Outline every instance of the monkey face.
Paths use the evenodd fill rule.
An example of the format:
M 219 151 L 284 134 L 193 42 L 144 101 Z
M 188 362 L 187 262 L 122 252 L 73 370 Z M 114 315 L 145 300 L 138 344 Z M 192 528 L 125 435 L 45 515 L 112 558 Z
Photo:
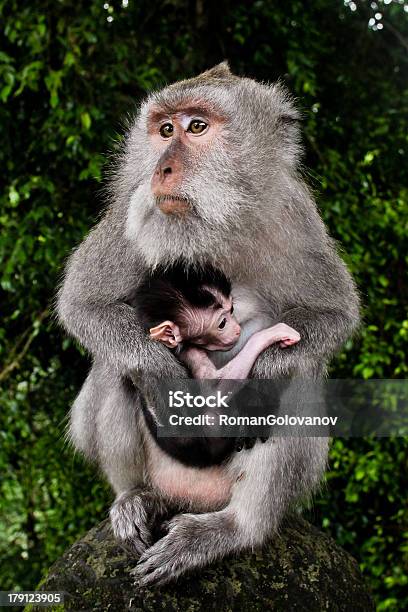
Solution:
M 157 204 L 162 213 L 169 215 L 186 215 L 193 210 L 193 199 L 180 194 L 186 191 L 186 178 L 189 173 L 188 169 L 194 161 L 199 165 L 200 161 L 214 144 L 221 131 L 222 122 L 210 109 L 204 110 L 200 108 L 182 109 L 172 114 L 166 114 L 160 106 L 154 106 L 149 116 L 149 129 L 152 145 L 161 154 L 151 181 L 151 188 Z
M 183 320 L 181 324 L 181 333 L 188 342 L 196 346 L 201 346 L 209 351 L 226 351 L 232 348 L 237 342 L 240 336 L 241 329 L 234 315 L 234 309 L 231 297 L 227 297 L 217 294 L 221 304 L 215 308 L 211 307 L 195 309 L 185 310 Z
M 231 176 L 236 175 L 233 169 L 227 170 L 232 162 L 224 143 L 226 120 L 215 111 L 211 111 L 208 106 L 205 115 L 202 100 L 200 107 L 186 100 L 171 112 L 156 103 L 150 107 L 147 115 L 148 145 L 150 163 L 143 179 L 131 195 L 127 221 L 127 235 L 139 248 L 149 263 L 155 265 L 173 261 L 176 256 L 191 261 L 197 261 L 197 254 L 207 260 L 211 244 L 225 243 L 237 218 L 242 195 L 239 185 L 234 186 Z
M 254 228 L 265 222 L 266 228 L 271 211 L 270 189 L 266 190 L 266 185 L 273 181 L 279 166 L 292 149 L 281 142 L 283 133 L 277 118 L 283 113 L 295 113 L 286 95 L 278 89 L 233 76 L 227 68 L 214 72 L 210 71 L 193 79 L 172 85 L 150 97 L 142 107 L 136 122 L 131 129 L 119 178 L 125 190 L 124 198 L 128 203 L 126 237 L 134 243 L 150 266 L 173 262 L 176 257 L 192 262 L 211 259 L 211 253 L 217 253 L 218 265 L 231 258 L 231 247 L 235 237 L 251 236 Z M 274 165 L 273 160 L 278 154 L 278 142 L 282 158 Z M 290 137 L 291 129 L 285 129 L 285 138 Z
M 220 315 L 217 322 L 210 328 L 205 339 L 205 349 L 209 351 L 228 351 L 237 343 L 241 333 L 241 328 L 234 316 L 233 316 L 227 312 Z

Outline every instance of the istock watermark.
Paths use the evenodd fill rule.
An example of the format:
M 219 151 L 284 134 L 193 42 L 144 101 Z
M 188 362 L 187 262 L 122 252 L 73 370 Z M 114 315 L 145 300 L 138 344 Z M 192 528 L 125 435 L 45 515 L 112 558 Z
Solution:
M 301 379 L 294 379 L 287 381 L 259 380 L 237 381 L 202 381 L 190 379 L 158 381 L 156 395 L 147 402 L 148 409 L 153 413 L 158 437 L 213 437 L 306 436 L 362 437 L 408 436 L 408 380 L 340 380 L 312 381 Z
M 292 426 L 311 427 L 330 426 L 334 427 L 337 423 L 339 416 L 326 416 L 320 417 L 285 415 L 277 416 L 273 414 L 265 416 L 232 416 L 222 413 L 220 414 L 202 414 L 194 416 L 183 416 L 176 414 L 171 414 L 168 419 L 169 425 L 178 427 L 184 425 L 196 427 L 212 425 L 220 427 L 224 426 L 227 427 L 257 427 Z
M 207 395 L 194 394 L 180 390 L 176 391 L 169 390 L 168 395 L 168 402 L 169 408 L 181 408 L 185 407 L 194 408 L 201 408 L 205 407 L 214 408 L 229 407 L 228 402 L 231 392 L 224 395 L 219 390 L 213 395 Z

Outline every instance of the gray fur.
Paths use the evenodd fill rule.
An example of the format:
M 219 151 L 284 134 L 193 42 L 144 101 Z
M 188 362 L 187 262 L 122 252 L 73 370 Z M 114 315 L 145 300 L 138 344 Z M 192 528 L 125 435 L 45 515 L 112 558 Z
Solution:
M 253 316 L 286 323 L 301 333 L 301 342 L 288 350 L 273 345 L 260 356 L 253 369 L 253 377 L 264 378 L 298 375 L 315 378 L 324 375 L 326 364 L 359 324 L 359 304 L 355 286 L 320 218 L 310 193 L 298 170 L 300 153 L 298 113 L 282 84 L 267 85 L 232 75 L 225 63 L 193 79 L 177 83 L 148 97 L 131 127 L 111 185 L 111 200 L 103 217 L 69 259 L 58 301 L 58 313 L 63 326 L 95 357 L 93 367 L 72 409 L 70 435 L 75 446 L 100 464 L 118 496 L 111 512 L 115 533 L 128 543 L 133 533 L 135 551 L 144 552 L 134 573 L 142 584 L 161 583 L 223 555 L 250 546 L 258 546 L 275 531 L 288 508 L 311 493 L 320 481 L 326 465 L 327 438 L 279 438 L 256 444 L 251 451 L 235 454 L 226 469 L 235 479 L 229 503 L 213 512 L 177 515 L 168 525 L 169 535 L 150 546 L 148 518 L 139 488 L 152 491 L 146 452 L 149 444 L 140 415 L 140 393 L 151 394 L 154 379 L 187 377 L 186 370 L 167 348 L 149 340 L 127 302 L 145 271 L 182 257 L 189 263 L 208 261 L 219 268 L 252 298 Z M 181 194 L 193 203 L 194 213 L 182 219 L 163 214 L 156 208 L 149 184 L 160 155 L 150 146 L 145 125 L 149 106 L 157 101 L 169 108 L 184 99 L 207 99 L 227 120 L 221 137 L 201 159 L 187 160 L 191 171 L 185 176 Z M 160 507 L 168 501 L 155 492 Z M 252 310 L 246 303 L 246 316 Z M 194 504 L 185 509 L 194 512 Z
M 167 513 L 167 507 L 163 499 L 153 491 L 149 491 L 142 488 L 134 488 L 126 491 L 118 496 L 111 508 L 110 513 L 111 524 L 115 536 L 120 540 L 139 556 L 152 545 L 152 528 L 159 517 L 165 517 Z

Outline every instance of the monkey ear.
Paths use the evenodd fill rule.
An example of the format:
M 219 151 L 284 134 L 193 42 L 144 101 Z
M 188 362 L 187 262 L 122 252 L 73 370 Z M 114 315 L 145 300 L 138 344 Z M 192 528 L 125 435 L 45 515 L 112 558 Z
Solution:
M 300 113 L 297 109 L 294 108 L 290 109 L 285 109 L 285 111 L 281 114 L 279 118 L 279 122 L 283 125 L 297 125 L 301 120 L 301 115 Z
M 279 118 L 279 122 L 280 122 L 285 125 L 289 125 L 298 124 L 301 118 L 299 114 L 295 113 L 291 114 L 287 113 L 282 115 Z
M 174 348 L 180 344 L 182 340 L 179 327 L 174 323 L 167 320 L 154 327 L 149 330 L 151 339 L 156 340 L 161 342 L 170 348 Z
M 278 113 L 278 123 L 284 126 L 290 126 L 294 124 L 295 128 L 302 118 L 302 114 L 295 105 L 295 100 L 282 80 L 278 80 L 269 87 L 269 90 L 273 104 Z

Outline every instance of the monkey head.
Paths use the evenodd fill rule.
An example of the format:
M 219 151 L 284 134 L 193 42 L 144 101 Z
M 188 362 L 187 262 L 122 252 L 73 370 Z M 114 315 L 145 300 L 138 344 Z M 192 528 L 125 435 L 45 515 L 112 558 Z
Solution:
M 129 131 L 114 185 L 122 207 L 126 206 L 126 236 L 135 246 L 150 267 L 173 261 L 177 257 L 189 262 L 211 261 L 214 252 L 218 255 L 214 264 L 224 268 L 233 256 L 234 248 L 245 248 L 245 239 L 251 244 L 255 233 L 271 226 L 270 219 L 282 188 L 282 182 L 277 176 L 292 173 L 299 156 L 297 113 L 286 90 L 279 84 L 268 85 L 232 75 L 227 64 L 223 63 L 194 78 L 173 84 L 158 92 L 152 93 L 142 105 L 139 114 Z
M 180 344 L 184 342 L 201 347 L 209 351 L 225 351 L 231 349 L 239 339 L 241 329 L 233 313 L 233 305 L 231 297 L 226 297 L 208 287 L 209 292 L 214 293 L 214 303 L 206 307 L 195 307 L 185 302 L 180 302 L 180 307 L 177 313 L 177 322 L 166 320 L 150 329 L 150 338 L 160 341 L 170 348 L 175 348 Z

